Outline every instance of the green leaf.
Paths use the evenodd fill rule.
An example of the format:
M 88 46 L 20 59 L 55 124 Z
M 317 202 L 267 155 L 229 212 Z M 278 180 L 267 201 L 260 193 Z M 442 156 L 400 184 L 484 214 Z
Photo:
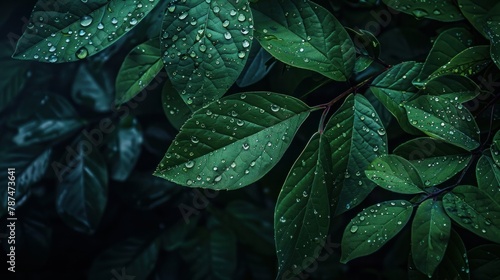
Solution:
M 297 275 L 308 267 L 303 265 L 305 256 L 317 258 L 325 241 L 328 232 L 330 219 L 330 202 L 328 196 L 328 191 L 331 174 L 331 162 L 328 143 L 323 134 L 315 133 L 312 137 L 304 150 L 292 167 L 282 188 L 276 205 L 274 222 L 276 247 L 278 258 L 278 279 L 285 275 Z
M 468 230 L 486 239 L 496 242 L 500 242 L 500 202 L 491 198 L 488 194 L 476 187 L 472 186 L 458 186 L 451 192 L 446 194 L 443 198 L 443 205 L 448 215 L 457 223 Z
M 430 80 L 419 94 L 426 94 L 443 97 L 454 100 L 458 102 L 463 103 L 472 100 L 478 96 L 481 92 L 481 91 L 477 84 L 467 77 L 458 75 L 443 75 Z
M 355 49 L 352 41 L 344 28 L 332 14 L 322 7 L 310 1 L 296 0 L 281 0 L 279 1 L 258 1 L 252 5 L 256 28 L 255 36 L 261 45 L 277 59 L 292 66 L 317 72 L 331 79 L 339 81 L 346 81 L 353 72 L 355 61 Z
M 395 10 L 415 16 L 417 18 L 425 18 L 432 19 L 444 22 L 451 22 L 463 20 L 463 16 L 457 6 L 455 5 L 453 0 L 429 0 L 425 1 L 417 0 L 403 0 L 405 1 L 397 0 L 383 0 L 384 3 Z
M 167 118 L 174 128 L 179 130 L 186 121 L 191 117 L 192 113 L 191 109 L 183 100 L 180 95 L 173 87 L 170 81 L 166 80 L 162 90 L 162 99 L 163 109 L 165 114 Z
M 340 214 L 361 203 L 376 186 L 376 185 L 365 176 L 364 171 L 376 157 L 387 154 L 387 137 L 385 128 L 378 118 L 376 111 L 366 98 L 358 94 L 347 97 L 343 104 L 331 118 L 326 126 L 324 134 L 329 140 L 332 153 L 333 187 L 332 207 L 336 210 L 336 215 Z
M 186 224 L 184 220 L 180 220 L 172 225 L 160 236 L 161 246 L 164 250 L 169 251 L 174 251 L 183 246 L 187 236 L 194 231 L 198 221 L 188 223 Z M 194 219 L 198 219 L 198 217 L 194 217 Z
M 410 202 L 403 200 L 393 200 L 378 203 L 367 208 L 362 211 L 354 218 L 350 222 L 347 226 L 343 234 L 341 245 L 342 251 L 341 262 L 346 263 L 351 260 L 359 257 L 368 255 L 373 253 L 380 249 L 383 245 L 399 233 L 409 220 L 413 210 L 413 206 Z
M 496 4 L 489 12 L 487 18 L 486 16 L 485 21 L 483 24 L 483 29 L 486 36 L 490 40 L 491 44 L 490 54 L 493 61 L 494 61 L 498 68 L 500 68 L 500 27 L 499 29 L 500 23 L 500 4 Z
M 500 130 L 496 132 L 492 141 L 491 148 L 491 155 L 495 163 L 500 167 Z
M 258 44 L 253 44 L 252 47 L 249 58 L 249 61 L 251 58 L 251 62 L 246 64 L 244 69 L 236 82 L 239 87 L 246 87 L 254 84 L 258 82 L 264 78 L 271 70 L 276 63 L 276 60 L 266 51 Z M 252 58 L 252 55 L 254 52 L 256 53 Z
M 67 225 L 77 231 L 88 234 L 93 234 L 99 225 L 107 203 L 108 181 L 108 177 L 106 165 L 104 160 L 96 148 L 89 145 L 82 136 L 76 138 L 74 144 L 67 149 L 67 152 L 63 158 L 70 161 L 56 164 L 63 167 L 56 174 L 59 180 L 57 191 L 56 205 L 58 214 Z
M 14 143 L 20 146 L 27 146 L 38 143 L 44 143 L 56 140 L 60 140 L 79 129 L 83 126 L 84 122 L 79 116 L 71 104 L 65 98 L 60 95 L 52 94 L 39 94 L 34 98 L 25 99 L 18 109 L 18 114 L 11 116 L 10 126 L 17 128 L 17 132 L 13 139 Z
M 491 157 L 487 155 L 482 155 L 477 163 L 476 168 L 476 176 L 479 189 L 486 193 L 492 200 L 500 201 L 500 168 L 496 165 Z
M 161 49 L 164 65 L 174 87 L 181 95 L 182 99 L 192 108 L 198 108 L 221 97 L 237 79 L 245 65 L 252 42 L 253 33 L 252 22 L 252 14 L 247 0 L 229 0 L 220 5 L 215 1 L 193 0 L 191 1 L 175 1 L 168 7 L 164 18 L 161 37 Z
M 413 62 L 404 62 L 395 66 L 381 74 L 373 81 L 370 88 L 373 93 L 387 109 L 398 121 L 402 129 L 411 134 L 417 134 L 420 132 L 409 124 L 404 108 L 402 104 L 418 96 L 417 91 L 418 91 L 412 83 L 412 81 L 418 74 L 422 68 L 422 64 Z
M 451 220 L 446 214 L 441 201 L 436 201 L 432 199 L 427 199 L 417 209 L 412 225 L 411 244 L 411 253 L 416 267 L 422 272 L 430 277 L 432 276 L 435 270 L 442 260 L 447 248 L 451 229 Z
M 393 192 L 405 194 L 417 194 L 423 192 L 424 185 L 415 167 L 410 162 L 403 158 L 396 155 L 385 155 L 375 159 L 365 171 L 366 176 L 375 183 L 385 189 Z
M 71 94 L 72 99 L 78 104 L 92 109 L 97 112 L 106 112 L 111 110 L 112 106 L 114 86 L 111 81 L 112 80 L 110 74 L 102 69 L 95 69 L 86 64 L 81 64 L 76 73 L 76 77 L 72 85 Z
M 115 42 L 135 26 L 158 4 L 159 0 L 139 0 L 132 4 L 121 0 L 70 1 L 59 1 L 55 3 L 51 0 L 38 0 L 33 10 L 25 31 L 17 44 L 16 50 L 13 56 L 14 58 L 54 63 L 69 62 L 86 58 L 99 52 Z
M 350 35 L 358 53 L 364 56 L 368 56 L 369 58 L 376 59 L 380 56 L 381 52 L 381 47 L 379 42 L 375 35 L 368 31 L 360 29 L 354 30 L 356 29 L 346 28 L 346 29 Z
M 411 124 L 433 138 L 439 139 L 469 151 L 476 149 L 480 145 L 479 140 L 479 129 L 472 114 L 460 103 L 450 99 L 434 96 L 421 96 L 416 99 L 405 104 L 408 118 Z
M 496 3 L 495 1 L 485 0 L 458 0 L 459 7 L 466 19 L 481 33 L 486 37 L 488 37 L 484 30 L 487 15 L 493 8 Z
M 475 75 L 481 71 L 485 68 L 491 63 L 490 50 L 490 46 L 486 45 L 482 45 L 480 46 L 474 46 L 466 49 L 459 53 L 455 56 L 447 63 L 439 68 L 429 75 L 428 79 L 432 79 L 444 75 L 453 74 L 467 76 L 471 76 Z
M 154 38 L 137 46 L 133 50 L 129 52 L 122 64 L 118 73 L 115 86 L 116 90 L 115 100 L 115 104 L 123 104 L 130 100 L 141 91 L 153 80 L 163 67 L 163 62 L 161 58 L 160 43 L 160 38 Z
M 1 69 L 8 69 L 8 71 L 0 71 L 0 112 L 4 110 L 9 104 L 20 92 L 24 86 L 26 81 L 28 77 L 29 63 L 21 63 L 18 61 L 12 59 L 11 56 L 12 50 L 10 44 L 3 40 L 0 44 L 0 65 Z
M 369 57 L 364 56 L 360 56 L 356 58 L 355 66 L 353 71 L 357 73 L 361 72 L 365 70 L 373 63 L 373 59 Z
M 112 278 L 126 277 L 122 275 L 127 275 L 132 277 L 136 280 L 145 280 L 155 267 L 159 251 L 159 244 L 158 239 L 133 237 L 119 242 L 114 245 L 99 255 L 93 262 L 88 274 L 88 280 L 108 280 Z
M 398 146 L 394 151 L 394 153 L 409 160 L 416 169 L 421 177 L 426 187 L 435 186 L 448 180 L 464 169 L 468 164 L 472 158 L 469 152 L 441 141 L 426 137 L 422 137 L 413 139 Z
M 197 111 L 193 115 L 183 126 L 157 168 L 154 175 L 185 186 L 210 188 L 218 190 L 223 189 L 237 189 L 255 182 L 270 170 L 280 159 L 289 145 L 300 125 L 308 116 L 311 109 L 301 101 L 292 97 L 268 92 L 250 92 L 228 96 Z
M 472 279 L 493 280 L 498 280 L 498 276 L 500 275 L 500 245 L 494 244 L 484 244 L 486 245 L 481 245 L 470 250 L 468 253 L 470 268 Z
M 472 46 L 473 40 L 473 36 L 470 32 L 463 28 L 451 28 L 440 33 L 440 34 L 435 41 L 433 46 L 427 57 L 423 67 L 417 77 L 413 80 L 413 84 L 419 87 L 424 87 L 429 80 L 429 76 L 447 63 L 454 57 L 467 48 Z
M 123 118 L 118 126 L 118 130 L 108 145 L 111 151 L 115 151 L 110 155 L 111 161 L 110 172 L 111 178 L 118 181 L 122 181 L 126 180 L 136 164 L 141 152 L 141 146 L 143 142 L 143 137 L 141 129 L 137 119 L 131 118 Z

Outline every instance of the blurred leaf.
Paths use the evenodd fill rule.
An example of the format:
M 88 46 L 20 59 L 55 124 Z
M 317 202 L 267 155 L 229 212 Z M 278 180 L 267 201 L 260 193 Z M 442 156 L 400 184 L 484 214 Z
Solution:
M 450 99 L 434 96 L 421 96 L 414 100 L 409 102 L 404 105 L 409 120 L 412 125 L 432 137 L 449 143 L 469 151 L 476 149 L 480 145 L 479 140 L 479 129 L 471 113 L 460 103 Z
M 88 279 L 92 280 L 127 279 L 145 280 L 155 267 L 159 251 L 159 241 L 155 238 L 142 238 L 134 237 L 118 242 L 100 254 L 93 262 L 88 275 Z
M 163 23 L 161 38 L 161 51 L 165 67 L 173 86 L 180 94 L 185 103 L 193 109 L 197 109 L 223 96 L 236 80 L 245 66 L 250 48 L 252 44 L 253 30 L 252 14 L 247 0 L 226 0 L 223 5 L 213 2 L 202 0 L 191 0 L 193 1 L 174 2 L 167 8 Z
M 141 0 L 134 5 L 130 5 L 124 1 L 113 0 L 76 1 L 54 3 L 50 0 L 38 0 L 32 12 L 27 28 L 18 42 L 16 50 L 13 57 L 20 59 L 54 63 L 69 62 L 79 60 L 95 54 L 112 44 L 139 23 L 155 6 L 160 1 L 156 0 L 145 1 Z M 78 39 L 79 35 L 88 40 Z M 134 14 L 128 18 L 127 14 Z
M 441 202 L 431 199 L 427 199 L 418 206 L 414 219 L 412 223 L 411 246 L 413 261 L 416 267 L 430 278 L 442 260 L 447 248 L 451 229 L 451 220 L 446 214 Z
M 403 200 L 395 200 L 391 201 L 387 201 L 373 205 L 365 209 L 352 219 L 345 229 L 343 235 L 341 247 L 342 249 L 341 263 L 346 263 L 351 260 L 359 257 L 368 255 L 378 250 L 387 242 L 400 232 L 409 220 L 413 211 L 413 207 L 410 202 Z
M 443 198 L 443 205 L 448 215 L 457 223 L 468 230 L 483 238 L 496 242 L 500 242 L 500 201 L 495 200 L 478 188 L 473 186 L 458 186 L 451 192 L 446 194 Z
M 111 82 L 111 78 L 108 72 L 100 70 L 99 72 L 91 68 L 87 64 L 82 64 L 78 69 L 75 79 L 72 85 L 71 95 L 74 101 L 80 105 L 86 106 L 97 112 L 105 112 L 110 110 L 112 106 L 112 98 L 113 86 Z
M 393 192 L 405 194 L 416 194 L 424 192 L 424 184 L 415 167 L 410 162 L 403 158 L 396 155 L 384 155 L 375 159 L 365 171 L 366 176 L 380 187 Z
M 180 95 L 173 87 L 169 80 L 167 80 L 164 85 L 162 91 L 162 99 L 163 109 L 165 114 L 167 118 L 174 128 L 179 130 L 186 121 L 191 117 L 192 113 L 191 109 L 182 99 Z
M 276 61 L 271 62 L 273 63 L 267 64 L 274 58 L 258 44 L 252 44 L 252 52 L 254 48 L 257 49 L 257 53 L 250 63 L 247 63 L 245 67 L 240 76 L 236 82 L 239 87 L 246 87 L 254 84 L 258 82 L 264 78 L 271 70 L 276 63 Z
M 415 16 L 417 18 L 427 18 L 436 20 L 444 22 L 451 22 L 463 20 L 463 16 L 457 6 L 455 5 L 453 0 L 428 0 L 424 1 L 418 0 L 409 0 L 401 1 L 387 0 L 383 0 L 383 2 L 393 9 Z
M 92 234 L 96 231 L 105 209 L 107 203 L 108 187 L 108 174 L 105 162 L 96 147 L 91 146 L 83 137 L 78 137 L 72 146 L 67 147 L 67 151 L 64 158 L 67 161 L 63 163 L 53 163 L 54 172 L 56 170 L 56 175 L 59 180 L 57 191 L 56 205 L 58 214 L 68 226 L 77 231 L 88 234 Z M 56 165 L 58 170 L 54 169 Z
M 129 53 L 123 62 L 117 76 L 115 85 L 116 91 L 115 100 L 115 104 L 122 104 L 127 102 L 142 90 L 153 80 L 163 67 L 163 63 L 161 59 L 160 42 L 160 38 L 154 38 L 137 46 L 131 51 Z
M 402 144 L 395 148 L 394 153 L 409 160 L 417 170 L 423 181 L 426 187 L 435 186 L 447 181 L 464 169 L 469 163 L 472 158 L 471 154 L 464 150 L 441 141 L 426 137 L 421 137 L 413 139 Z
M 187 223 L 183 220 L 180 220 L 172 226 L 165 231 L 160 237 L 161 246 L 164 250 L 169 251 L 173 251 L 183 246 L 185 241 L 186 237 L 193 232 L 198 223 L 197 217 L 195 217 L 196 221 Z
M 282 188 L 276 205 L 274 222 L 276 245 L 276 250 L 278 257 L 278 278 L 287 275 L 297 275 L 307 268 L 303 266 L 304 256 L 315 258 L 319 257 L 320 249 L 325 241 L 328 232 L 330 220 L 330 205 L 327 182 L 331 181 L 332 174 L 331 163 L 328 141 L 323 134 L 315 133 L 312 137 L 304 150 L 292 167 Z
M 375 187 L 376 185 L 365 176 L 364 171 L 376 157 L 387 154 L 387 138 L 386 131 L 383 125 L 380 121 L 375 110 L 366 98 L 359 94 L 357 95 L 350 95 L 330 119 L 327 124 L 324 133 L 330 143 L 330 147 L 332 155 L 333 184 L 332 205 L 338 215 L 361 203 Z M 363 139 L 371 139 L 368 141 Z
M 261 45 L 277 59 L 289 65 L 314 71 L 334 80 L 341 81 L 347 80 L 353 72 L 355 61 L 355 55 L 353 43 L 345 29 L 332 14 L 322 7 L 310 1 L 292 0 L 285 0 L 278 3 L 269 1 L 261 1 L 253 3 L 252 7 L 256 25 L 255 36 Z
M 188 187 L 204 187 L 218 190 L 225 189 L 236 189 L 249 185 L 262 177 L 279 161 L 302 122 L 307 118 L 311 109 L 301 101 L 292 97 L 273 93 L 252 92 L 232 95 L 215 102 L 195 112 L 191 118 L 185 123 L 157 168 L 154 175 Z
M 374 34 L 366 30 L 346 28 L 346 29 L 351 37 L 355 47 L 356 47 L 357 52 L 363 56 L 368 57 L 373 59 L 377 59 L 380 55 L 381 51 L 381 46 L 378 40 Z
M 496 244 L 485 244 L 487 245 L 482 245 L 469 250 L 468 255 L 469 262 L 471 274 L 471 279 L 492 280 L 498 280 L 500 275 L 500 245 Z
M 6 69 L 0 72 L 0 112 L 4 110 L 9 104 L 20 92 L 24 86 L 26 81 L 30 74 L 29 69 L 29 63 L 21 62 L 15 60 L 11 58 L 12 49 L 10 44 L 6 41 L 2 41 L 0 44 L 0 69 Z M 7 69 L 9 71 L 4 71 Z

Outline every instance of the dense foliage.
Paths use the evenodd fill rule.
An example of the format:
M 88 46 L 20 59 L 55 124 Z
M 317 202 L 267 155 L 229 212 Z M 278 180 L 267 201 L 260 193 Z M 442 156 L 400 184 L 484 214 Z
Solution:
M 29 10 L 14 3 L 6 5 L 0 25 L 7 38 L 0 45 L 1 74 L 0 111 L 2 170 L 16 168 L 16 191 L 1 187 L 0 216 L 16 216 L 17 272 L 22 277 L 89 279 L 360 279 L 375 277 L 379 279 L 496 279 L 500 273 L 500 109 L 498 105 L 500 70 L 500 3 L 489 0 L 341 0 L 319 1 L 295 0 L 38 0 L 19 37 L 12 29 Z M 8 197 L 16 197 L 16 213 L 7 208 Z M 7 187 L 7 174 L 0 179 Z

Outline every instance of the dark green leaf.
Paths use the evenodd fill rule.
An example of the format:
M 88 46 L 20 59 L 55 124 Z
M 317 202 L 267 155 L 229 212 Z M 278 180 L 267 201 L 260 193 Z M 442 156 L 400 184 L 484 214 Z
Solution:
M 10 45 L 6 41 L 0 42 L 0 65 L 1 69 L 8 69 L 8 71 L 0 71 L 0 112 L 8 106 L 10 102 L 14 99 L 24 86 L 27 79 L 29 73 L 28 71 L 29 63 L 21 63 L 11 58 L 12 49 Z
M 347 28 L 348 33 L 351 35 L 353 43 L 357 50 L 360 55 L 364 56 L 368 56 L 369 58 L 376 59 L 380 56 L 381 51 L 381 47 L 379 42 L 375 35 L 368 31 L 360 29 L 355 30 L 350 28 Z
M 373 63 L 373 59 L 369 57 L 364 56 L 360 56 L 356 58 L 355 66 L 353 71 L 357 73 L 365 70 Z
M 328 141 L 322 134 L 316 133 L 312 137 L 304 150 L 294 164 L 288 175 L 278 198 L 275 213 L 274 223 L 277 255 L 278 255 L 278 279 L 285 275 L 297 275 L 308 267 L 303 265 L 305 256 L 317 258 L 325 241 L 328 232 L 330 219 L 330 201 L 328 197 L 328 182 L 331 182 L 331 162 Z
M 79 104 L 90 108 L 98 112 L 104 112 L 109 111 L 112 107 L 113 97 L 112 93 L 114 89 L 109 73 L 102 70 L 96 70 L 83 63 L 77 71 L 75 80 L 72 85 L 71 95 L 74 101 Z
M 404 108 L 402 104 L 418 96 L 417 92 L 418 90 L 413 86 L 412 81 L 418 74 L 422 68 L 422 64 L 413 62 L 404 62 L 394 66 L 380 75 L 373 81 L 370 89 L 373 93 L 387 109 L 389 111 L 395 116 L 401 126 L 406 132 L 418 135 L 419 131 L 409 124 Z
M 486 245 L 482 245 L 471 249 L 468 253 L 470 268 L 472 279 L 491 280 L 498 280 L 500 275 L 500 245 L 494 244 L 488 244 Z
M 112 155 L 110 174 L 114 180 L 122 181 L 126 180 L 133 169 L 141 153 L 141 146 L 143 142 L 143 137 L 141 129 L 136 119 L 130 118 L 123 118 L 118 126 L 118 130 L 115 136 L 108 144 L 112 151 L 116 151 Z
M 89 142 L 82 137 L 77 137 L 75 141 L 74 145 L 68 147 L 65 156 L 62 158 L 69 161 L 55 163 L 59 170 L 55 172 L 59 182 L 57 189 L 57 196 L 56 200 L 57 212 L 66 224 L 75 230 L 81 232 L 88 234 L 93 234 L 98 226 L 105 209 L 107 203 L 108 183 L 108 175 L 105 162 L 96 147 L 91 146 Z
M 55 3 L 51 0 L 38 0 L 33 10 L 26 30 L 18 42 L 14 57 L 19 59 L 34 60 L 44 62 L 57 63 L 75 61 L 93 55 L 109 46 L 138 24 L 156 5 L 160 0 L 140 0 L 133 4 L 120 0 L 70 1 L 59 1 Z
M 443 75 L 445 76 L 440 76 L 433 79 L 428 82 L 425 87 L 419 94 L 426 94 L 444 97 L 450 99 L 454 100 L 461 103 L 469 101 L 473 99 L 479 95 L 481 91 L 477 84 L 467 77 L 458 75 Z
M 500 130 L 495 133 L 491 146 L 491 154 L 494 161 L 497 165 L 498 166 L 500 167 Z
M 171 226 L 160 236 L 161 246 L 164 250 L 171 251 L 175 250 L 183 246 L 187 236 L 194 231 L 197 224 L 197 220 L 196 221 L 187 223 L 183 220 L 179 220 L 178 222 Z M 199 219 L 195 216 L 194 219 Z
M 466 19 L 480 32 L 486 37 L 488 37 L 484 30 L 487 15 L 493 8 L 497 1 L 485 0 L 458 0 L 459 7 Z
M 486 193 L 493 200 L 500 201 L 500 168 L 496 165 L 491 157 L 487 155 L 483 155 L 477 163 L 476 170 L 476 176 L 478 184 L 479 189 Z
M 353 72 L 355 61 L 355 49 L 352 41 L 344 28 L 332 14 L 322 7 L 310 1 L 294 0 L 281 0 L 279 1 L 259 1 L 252 6 L 256 24 L 255 36 L 263 47 L 277 59 L 292 66 L 315 71 L 333 80 L 344 81 L 348 79 Z
M 154 38 L 141 44 L 134 48 L 127 56 L 123 62 L 117 76 L 115 88 L 116 88 L 115 103 L 118 104 L 123 104 L 130 100 L 150 83 L 163 68 L 163 63 L 161 59 L 160 42 L 160 38 Z
M 465 168 L 470 161 L 472 157 L 469 152 L 441 141 L 426 137 L 421 137 L 409 141 L 402 144 L 395 149 L 394 153 L 408 159 L 417 170 L 423 181 L 426 187 L 434 186 L 442 183 L 448 180 Z
M 416 86 L 423 87 L 428 81 L 430 75 L 442 67 L 454 57 L 467 48 L 472 46 L 473 41 L 473 37 L 471 33 L 465 29 L 461 28 L 452 28 L 442 32 L 437 38 L 427 58 L 421 71 L 413 82 Z
M 159 251 L 159 243 L 157 239 L 147 238 L 142 238 L 134 237 L 119 242 L 100 254 L 94 261 L 88 274 L 88 280 L 101 280 L 118 279 L 126 277 L 132 277 L 136 280 L 145 280 L 155 267 Z
M 411 246 L 411 252 L 415 266 L 422 272 L 428 276 L 431 277 L 442 260 L 446 250 L 450 236 L 451 226 L 451 220 L 446 214 L 441 201 L 436 201 L 432 199 L 427 199 L 417 209 L 412 225 Z
M 360 212 L 356 217 L 351 220 L 344 231 L 341 245 L 342 253 L 341 262 L 345 263 L 353 259 L 371 254 L 375 252 L 396 235 L 408 222 L 413 211 L 413 207 L 410 202 L 403 200 L 395 200 L 391 201 L 386 201 L 369 207 Z
M 331 204 L 336 210 L 336 214 L 340 214 L 361 203 L 366 197 L 376 186 L 376 185 L 365 176 L 364 171 L 376 157 L 387 154 L 387 140 L 386 131 L 375 110 L 366 98 L 359 94 L 349 96 L 335 114 L 331 118 L 325 128 L 325 135 L 329 140 L 332 153 L 332 168 L 334 174 L 333 183 L 333 195 Z
M 179 130 L 184 123 L 189 119 L 192 114 L 190 107 L 184 102 L 179 94 L 173 87 L 170 81 L 166 80 L 162 90 L 162 99 L 163 109 L 165 114 L 167 118 L 174 128 Z
M 486 239 L 496 242 L 500 242 L 500 201 L 494 200 L 486 193 L 474 186 L 458 186 L 451 192 L 446 194 L 443 198 L 443 205 L 448 215 L 457 223 L 468 230 Z
M 436 20 L 444 22 L 452 22 L 462 20 L 463 16 L 457 6 L 455 5 L 453 0 L 429 0 L 425 1 L 417 0 L 383 0 L 383 2 L 393 9 L 415 16 L 417 18 L 427 18 Z
M 247 0 L 228 0 L 222 5 L 214 1 L 195 0 L 191 1 L 175 1 L 168 7 L 164 18 L 161 37 L 161 50 L 165 67 L 175 89 L 180 93 L 183 100 L 192 108 L 198 108 L 221 97 L 237 79 L 245 65 L 252 42 L 253 30 L 252 14 Z
M 490 53 L 493 61 L 494 61 L 498 68 L 500 68 L 500 4 L 496 4 L 494 8 L 489 11 L 488 17 L 486 17 L 486 21 L 484 24 L 484 32 L 490 40 L 491 44 L 491 48 Z
M 454 145 L 470 151 L 475 149 L 480 146 L 479 139 L 479 129 L 471 113 L 459 102 L 449 99 L 436 96 L 421 96 L 416 99 L 405 104 L 408 118 L 411 124 L 433 138 L 439 139 Z
M 254 84 L 258 82 L 264 78 L 270 71 L 277 61 L 270 62 L 272 63 L 268 63 L 273 60 L 273 57 L 258 44 L 253 44 L 252 46 L 251 55 L 254 49 L 256 49 L 256 53 L 251 62 L 246 65 L 240 76 L 236 82 L 239 87 L 246 87 Z
M 410 162 L 403 158 L 395 155 L 385 155 L 375 159 L 365 171 L 366 176 L 375 183 L 383 188 L 393 192 L 408 194 L 417 194 L 423 192 L 424 185 L 415 167 Z
M 274 93 L 254 92 L 231 95 L 213 103 L 195 112 L 183 126 L 157 168 L 154 175 L 161 177 L 184 186 L 210 188 L 218 190 L 223 189 L 237 189 L 252 183 L 259 179 L 271 169 L 280 159 L 289 145 L 300 125 L 307 117 L 311 109 L 306 104 L 295 98 Z

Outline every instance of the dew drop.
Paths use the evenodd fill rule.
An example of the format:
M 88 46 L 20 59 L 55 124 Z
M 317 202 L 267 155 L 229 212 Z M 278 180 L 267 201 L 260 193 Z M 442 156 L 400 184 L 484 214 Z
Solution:
M 224 38 L 228 40 L 231 39 L 232 35 L 231 37 L 231 33 L 227 32 L 224 33 Z
M 185 163 L 185 167 L 189 169 L 193 167 L 194 165 L 194 161 L 189 161 Z
M 356 233 L 358 229 L 358 226 L 354 225 L 352 227 L 351 225 L 350 232 L 352 233 Z
M 92 23 L 93 19 L 91 16 L 85 15 L 87 16 L 83 16 L 80 20 L 80 24 L 82 27 L 86 27 L 90 25 Z
M 81 48 L 77 50 L 75 54 L 78 59 L 83 59 L 87 57 L 88 56 L 88 52 L 87 48 L 83 47 L 81 47 Z

